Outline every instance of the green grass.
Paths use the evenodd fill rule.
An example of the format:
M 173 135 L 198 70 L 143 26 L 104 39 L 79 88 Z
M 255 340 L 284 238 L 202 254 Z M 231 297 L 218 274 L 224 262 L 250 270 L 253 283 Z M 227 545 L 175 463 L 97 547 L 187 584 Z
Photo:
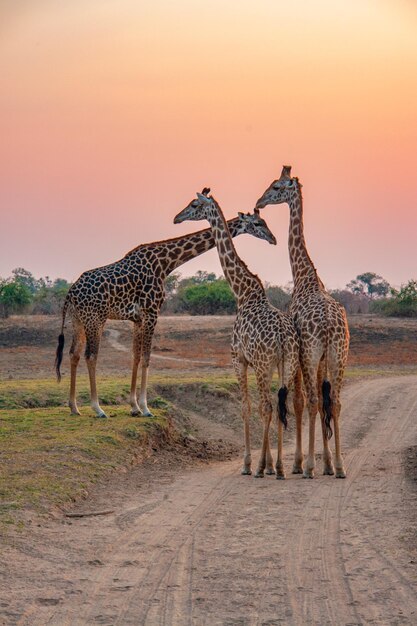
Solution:
M 6 525 L 22 523 L 19 513 L 23 509 L 34 510 L 39 513 L 46 512 L 52 505 L 63 506 L 85 496 L 89 487 L 108 472 L 128 464 L 144 451 L 163 431 L 168 432 L 169 426 L 168 413 L 170 406 L 167 402 L 164 407 L 153 408 L 155 418 L 131 417 L 126 406 L 107 406 L 109 419 L 95 419 L 90 410 L 85 410 L 83 416 L 71 416 L 65 407 L 20 408 L 0 410 L 0 443 L 1 475 L 0 488 L 0 529 Z M 36 401 L 52 402 L 46 390 L 36 381 L 31 383 L 37 390 Z M 8 391 L 9 403 L 14 404 L 23 396 L 13 393 L 13 388 L 9 386 Z M 29 394 L 31 380 L 27 381 L 26 390 Z
M 53 379 L 34 379 L 30 380 L 16 380 L 0 381 L 0 409 L 38 408 L 57 407 L 67 407 L 68 399 L 68 383 L 63 381 L 60 385 Z M 194 385 L 199 385 L 205 391 L 221 394 L 237 390 L 237 381 L 233 371 L 228 372 L 220 371 L 211 373 L 203 373 L 194 375 L 178 373 L 172 374 L 163 374 L 153 373 L 150 389 L 150 406 L 157 408 L 166 408 L 166 401 L 157 395 L 158 387 L 171 386 L 180 390 L 188 388 Z M 120 405 L 125 405 L 127 412 L 129 401 L 130 380 L 126 378 L 103 377 L 99 379 L 98 384 L 100 402 L 103 406 Z M 348 380 L 360 377 L 382 376 L 405 373 L 410 373 L 409 368 L 382 368 L 355 367 L 346 369 L 345 376 Z M 89 405 L 89 386 L 87 377 L 80 377 L 77 383 L 77 396 L 81 410 L 86 415 L 93 415 Z M 249 369 L 249 386 L 254 389 L 256 385 L 254 374 Z

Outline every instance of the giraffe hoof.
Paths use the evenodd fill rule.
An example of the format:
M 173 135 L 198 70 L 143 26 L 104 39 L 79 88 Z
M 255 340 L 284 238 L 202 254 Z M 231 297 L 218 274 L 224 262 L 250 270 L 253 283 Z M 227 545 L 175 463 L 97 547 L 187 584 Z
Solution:
M 303 470 L 302 466 L 298 466 L 294 465 L 292 470 L 292 474 L 303 474 Z
M 325 467 L 323 471 L 323 475 L 334 475 L 334 468 L 330 466 L 329 467 Z
M 77 416 L 81 416 L 81 414 L 79 410 L 71 410 L 70 414 L 74 416 L 77 415 Z
M 303 473 L 303 478 L 307 478 L 312 479 L 314 478 L 314 470 L 309 470 L 305 469 Z
M 106 419 L 109 417 L 103 412 L 102 412 L 98 414 L 97 413 L 96 418 L 102 419 Z
M 283 472 L 281 473 L 282 472 L 278 473 L 277 471 L 276 478 L 278 480 L 285 480 L 285 478 L 286 478 L 284 473 Z
M 241 475 L 250 475 L 252 474 L 252 470 L 249 468 L 243 468 L 241 471 Z
M 141 416 L 141 412 L 138 410 L 131 410 L 130 414 L 134 417 Z
M 340 478 L 342 479 L 346 478 L 346 471 L 345 473 L 344 469 L 339 469 L 341 470 L 336 470 L 335 478 Z
M 264 478 L 264 470 L 257 470 L 254 476 L 254 478 Z
M 154 417 L 154 415 L 148 410 L 144 411 L 142 413 L 143 418 L 144 417 Z
M 273 468 L 270 468 L 266 469 L 265 473 L 268 475 L 275 475 L 276 472 L 275 471 Z

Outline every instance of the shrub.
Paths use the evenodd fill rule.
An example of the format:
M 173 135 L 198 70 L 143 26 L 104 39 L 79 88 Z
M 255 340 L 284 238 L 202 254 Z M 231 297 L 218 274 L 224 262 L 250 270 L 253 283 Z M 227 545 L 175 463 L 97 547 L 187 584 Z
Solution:
M 32 300 L 32 295 L 30 290 L 26 284 L 16 280 L 13 281 L 10 280 L 4 281 L 0 284 L 0 316 L 6 318 L 13 313 L 19 313 L 25 310 Z
M 275 307 L 283 311 L 288 311 L 291 300 L 291 294 L 286 291 L 281 287 L 272 285 L 266 285 L 266 294 L 270 303 Z
M 236 310 L 236 303 L 230 287 L 225 279 L 216 279 L 216 280 L 193 285 L 180 289 L 178 297 L 183 310 L 193 315 L 233 314 Z
M 409 282 L 401 286 L 400 290 L 392 289 L 392 297 L 388 299 L 373 302 L 371 306 L 371 312 L 378 313 L 386 316 L 399 317 L 417 317 L 417 280 L 410 280 Z

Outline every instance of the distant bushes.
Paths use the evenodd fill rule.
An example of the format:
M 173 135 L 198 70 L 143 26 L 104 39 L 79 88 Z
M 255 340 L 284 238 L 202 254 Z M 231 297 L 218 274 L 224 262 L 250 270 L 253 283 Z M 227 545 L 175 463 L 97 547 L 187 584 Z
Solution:
M 390 286 L 388 282 L 380 276 L 372 272 L 366 272 L 358 276 L 347 285 L 345 290 L 331 292 L 332 296 L 344 305 L 348 313 L 366 313 L 368 312 L 380 315 L 396 317 L 417 317 L 417 280 L 410 280 L 398 290 Z
M 234 314 L 236 310 L 236 301 L 227 281 L 222 277 L 218 277 L 213 273 L 199 271 L 193 276 L 182 279 L 178 273 L 171 274 L 167 279 L 166 284 L 167 297 L 163 309 L 164 314 L 175 313 L 186 313 L 192 315 L 211 315 Z M 291 297 L 288 291 L 280 287 L 267 284 L 265 289 L 268 298 L 273 305 L 282 310 L 287 310 Z
M 330 291 L 330 295 L 337 301 L 343 305 L 348 314 L 367 314 L 370 310 L 370 298 L 366 295 L 362 293 L 353 293 L 347 289 L 342 290 L 334 290 Z
M 41 314 L 56 314 L 60 312 L 70 285 L 65 279 L 59 278 L 53 281 L 48 277 L 37 279 L 28 271 L 23 268 L 17 268 L 12 272 L 12 276 L 5 279 L 0 278 L 0 317 L 6 318 L 12 314 L 26 313 Z
M 410 280 L 398 290 L 392 289 L 391 292 L 391 298 L 385 298 L 372 302 L 371 307 L 371 312 L 387 316 L 400 317 L 417 317 L 417 280 Z
M 181 309 L 185 312 L 196 315 L 231 314 L 236 311 L 236 302 L 229 286 L 225 279 L 220 278 L 210 282 L 187 286 L 179 291 L 179 304 Z
M 288 311 L 291 300 L 291 294 L 289 290 L 285 288 L 279 286 L 271 285 L 267 283 L 265 287 L 266 294 L 271 304 L 275 307 L 283 311 Z

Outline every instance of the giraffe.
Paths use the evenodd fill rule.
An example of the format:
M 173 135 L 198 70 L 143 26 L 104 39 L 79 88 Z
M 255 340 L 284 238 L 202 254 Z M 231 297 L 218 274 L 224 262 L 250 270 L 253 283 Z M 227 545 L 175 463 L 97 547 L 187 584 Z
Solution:
M 276 309 L 268 302 L 265 291 L 259 278 L 251 272 L 238 255 L 232 241 L 228 227 L 220 206 L 214 198 L 197 194 L 199 207 L 191 203 L 175 217 L 174 223 L 180 223 L 186 220 L 198 220 L 207 219 L 210 224 L 217 247 L 221 264 L 225 275 L 237 300 L 237 314 L 231 341 L 232 362 L 241 389 L 245 449 L 241 474 L 248 475 L 252 474 L 251 465 L 250 432 L 249 423 L 251 409 L 248 391 L 247 372 L 249 364 L 254 368 L 260 397 L 259 411 L 263 421 L 263 436 L 261 457 L 254 477 L 263 477 L 265 469 L 267 474 L 275 474 L 269 442 L 269 428 L 272 416 L 271 383 L 274 370 L 278 368 L 281 384 L 278 394 L 278 451 L 276 467 L 276 477 L 280 479 L 285 478 L 283 463 L 283 428 L 287 423 L 287 393 L 292 389 L 299 363 L 299 346 L 298 337 L 291 316 Z M 274 235 L 268 230 L 267 242 L 277 244 Z
M 130 394 L 131 415 L 152 416 L 147 403 L 147 385 L 152 339 L 159 312 L 165 297 L 164 281 L 169 274 L 182 264 L 214 247 L 215 243 L 210 229 L 205 229 L 185 236 L 138 246 L 115 263 L 87 271 L 80 276 L 70 289 L 63 307 L 61 333 L 59 337 L 55 363 L 58 381 L 61 381 L 60 366 L 62 361 L 64 345 L 64 325 L 67 312 L 71 315 L 73 328 L 72 344 L 70 350 L 71 374 L 69 406 L 72 414 L 80 414 L 76 400 L 76 378 L 77 368 L 84 345 L 90 383 L 91 405 L 97 417 L 107 417 L 99 403 L 96 382 L 96 365 L 102 331 L 107 319 L 129 320 L 133 322 L 133 361 Z M 264 222 L 257 214 L 244 216 L 242 212 L 228 223 L 232 236 L 248 233 L 256 237 L 263 237 Z M 137 400 L 137 372 L 142 359 L 142 366 L 139 404 Z M 208 193 L 209 189 L 205 188 L 203 192 Z
M 289 252 L 294 284 L 293 294 L 290 308 L 300 339 L 300 359 L 303 377 L 307 395 L 309 418 L 309 447 L 307 460 L 303 475 L 306 478 L 313 478 L 315 466 L 315 422 L 318 409 L 321 419 L 324 453 L 324 474 L 334 475 L 338 478 L 346 478 L 341 451 L 339 426 L 341 406 L 340 401 L 340 393 L 349 347 L 349 332 L 345 309 L 329 295 L 319 277 L 307 250 L 304 236 L 302 187 L 297 177 L 291 178 L 291 166 L 284 166 L 280 178 L 272 183 L 256 203 L 256 210 L 263 209 L 266 205 L 288 203 L 290 211 L 289 242 Z M 332 437 L 331 419 L 333 419 L 335 439 L 335 468 L 334 466 L 328 440 Z M 301 440 L 301 415 L 296 421 L 298 434 Z

